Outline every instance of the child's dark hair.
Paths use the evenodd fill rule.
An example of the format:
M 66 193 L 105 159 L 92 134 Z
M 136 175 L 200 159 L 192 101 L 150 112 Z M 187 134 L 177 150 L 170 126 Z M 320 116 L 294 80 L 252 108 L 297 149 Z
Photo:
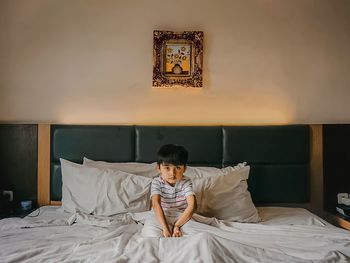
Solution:
M 157 157 L 157 161 L 158 165 L 163 164 L 184 165 L 186 165 L 188 160 L 188 152 L 183 146 L 172 144 L 166 144 L 161 147 L 158 152 Z

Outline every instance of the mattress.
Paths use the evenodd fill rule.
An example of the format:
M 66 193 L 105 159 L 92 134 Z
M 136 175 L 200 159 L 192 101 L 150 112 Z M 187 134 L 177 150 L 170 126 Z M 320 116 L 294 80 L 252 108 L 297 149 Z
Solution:
M 142 237 L 141 232 L 145 218 L 149 212 L 137 213 L 130 213 L 108 217 L 96 216 L 80 213 L 66 213 L 60 207 L 50 206 L 45 206 L 33 212 L 25 218 L 9 218 L 0 220 L 0 262 L 350 262 L 350 235 L 348 231 L 333 226 L 305 209 L 299 208 L 273 207 L 258 207 L 262 223 L 241 223 L 218 220 L 214 218 L 206 218 L 199 216 L 196 223 L 197 230 L 195 234 L 179 238 L 148 238 Z

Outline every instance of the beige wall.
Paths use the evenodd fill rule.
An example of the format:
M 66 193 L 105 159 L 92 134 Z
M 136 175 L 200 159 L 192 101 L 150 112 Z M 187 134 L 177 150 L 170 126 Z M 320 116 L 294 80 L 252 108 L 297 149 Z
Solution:
M 142 124 L 267 124 L 302 123 L 334 123 L 350 121 L 350 73 L 350 0 L 195 0 L 190 1 L 138 0 L 120 1 L 94 0 L 0 0 L 0 122 L 28 122 Z M 167 30 L 201 30 L 205 32 L 204 51 L 204 89 L 152 90 L 152 33 L 154 29 Z

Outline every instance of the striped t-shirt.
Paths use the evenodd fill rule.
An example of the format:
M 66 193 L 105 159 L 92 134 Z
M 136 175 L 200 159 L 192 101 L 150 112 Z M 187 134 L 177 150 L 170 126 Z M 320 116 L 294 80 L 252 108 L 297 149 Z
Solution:
M 176 182 L 175 186 L 172 186 L 167 183 L 160 176 L 153 179 L 151 189 L 151 196 L 156 195 L 160 195 L 161 199 L 161 206 L 164 211 L 174 210 L 183 212 L 187 207 L 187 202 L 186 197 L 194 194 L 192 187 L 192 183 L 190 179 L 184 178 L 180 181 Z

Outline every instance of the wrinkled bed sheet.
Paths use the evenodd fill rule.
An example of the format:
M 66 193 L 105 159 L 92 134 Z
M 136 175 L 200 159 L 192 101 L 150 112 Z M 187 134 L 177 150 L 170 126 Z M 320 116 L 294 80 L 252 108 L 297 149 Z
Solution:
M 259 208 L 259 213 L 263 221 L 255 224 L 220 221 L 215 219 L 196 216 L 195 230 L 193 234 L 182 238 L 145 238 L 140 235 L 144 220 L 148 212 L 120 215 L 109 217 L 98 217 L 77 212 L 73 214 L 63 212 L 60 208 L 48 206 L 33 212 L 31 216 L 23 219 L 17 218 L 11 218 L 0 220 L 0 262 L 250 262 L 350 262 L 350 232 L 334 227 L 306 210 L 299 208 L 283 208 L 271 207 Z

